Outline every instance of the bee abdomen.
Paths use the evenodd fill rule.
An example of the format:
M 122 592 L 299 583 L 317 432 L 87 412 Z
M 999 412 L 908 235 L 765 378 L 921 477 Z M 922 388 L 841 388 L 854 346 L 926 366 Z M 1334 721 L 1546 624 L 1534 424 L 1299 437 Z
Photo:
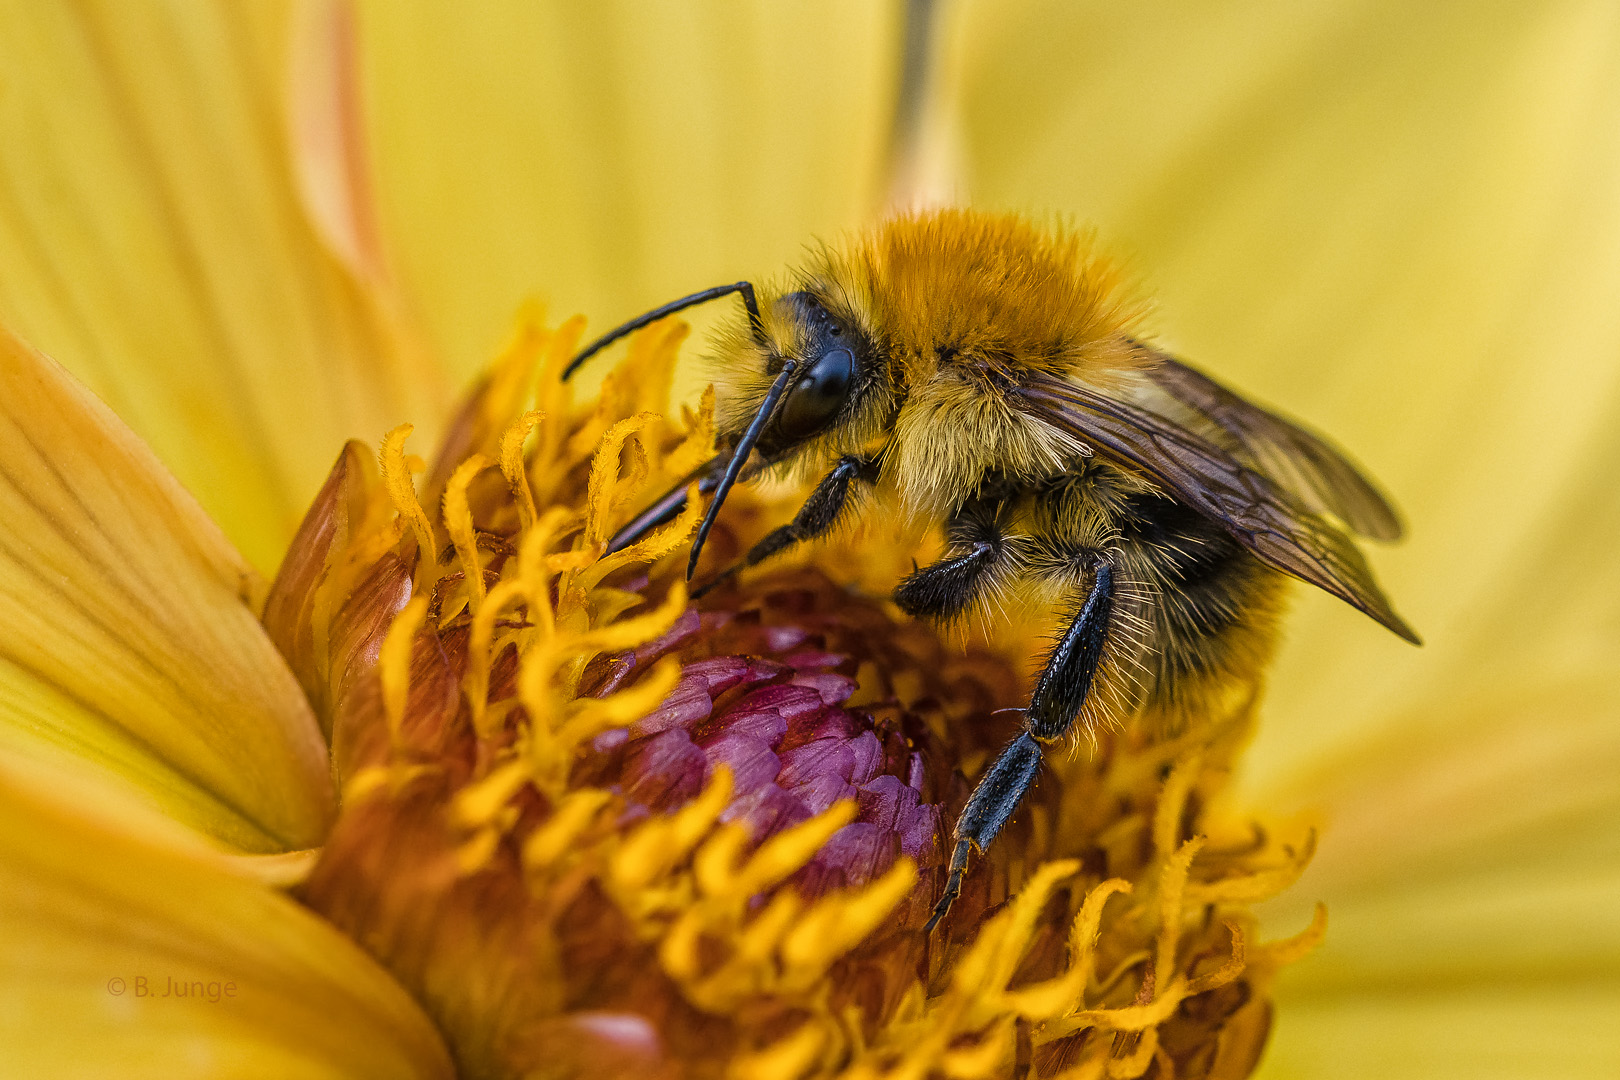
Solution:
M 1149 668 L 1154 672 L 1153 698 L 1177 701 L 1202 678 L 1229 676 L 1252 666 L 1257 653 L 1269 647 L 1270 629 L 1282 576 L 1261 563 L 1218 525 L 1175 500 L 1154 495 L 1136 495 L 1128 499 L 1120 534 L 1149 592 L 1146 617 L 1151 635 Z

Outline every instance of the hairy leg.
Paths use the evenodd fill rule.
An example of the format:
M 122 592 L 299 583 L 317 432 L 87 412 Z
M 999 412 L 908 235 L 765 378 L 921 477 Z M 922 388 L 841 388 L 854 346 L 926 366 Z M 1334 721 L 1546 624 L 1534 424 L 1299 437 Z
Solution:
M 1106 643 L 1114 594 L 1114 567 L 1106 556 L 1098 556 L 1094 562 L 1091 587 L 1078 614 L 1047 660 L 1025 716 L 1025 732 L 1013 740 L 998 756 L 976 786 L 954 829 L 955 843 L 945 888 L 925 931 L 931 931 L 959 895 L 971 851 L 983 852 L 1016 810 L 1037 777 L 1045 744 L 1066 734 L 1084 704 Z

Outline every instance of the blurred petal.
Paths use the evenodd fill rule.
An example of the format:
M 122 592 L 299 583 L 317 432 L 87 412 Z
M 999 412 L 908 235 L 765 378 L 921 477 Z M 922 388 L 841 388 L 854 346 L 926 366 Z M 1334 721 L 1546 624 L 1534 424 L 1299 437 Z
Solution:
M 105 788 L 19 768 L 16 761 L 0 759 L 0 1032 L 8 1073 L 21 1076 L 213 1077 L 228 1076 L 369 1077 L 449 1077 L 452 1067 L 433 1025 L 407 994 L 353 942 L 291 900 L 227 868 L 226 862 L 169 822 L 109 795 Z
M 295 172 L 310 220 L 330 249 L 361 279 L 377 280 L 386 276 L 365 151 L 356 67 L 357 59 L 353 7 L 344 0 L 306 0 L 296 6 L 288 81 L 288 105 Z
M 1559 1080 L 1611 1077 L 1620 1071 L 1620 1029 L 1613 1021 L 1620 1012 L 1620 986 L 1611 982 L 1586 985 L 1539 985 L 1459 987 L 1438 993 L 1426 988 L 1380 997 L 1333 997 L 1293 1001 L 1280 1009 L 1256 1080 L 1363 1080 L 1370 1077 L 1433 1080 Z
M 1528 688 L 1518 698 L 1458 703 L 1476 725 L 1469 740 L 1415 717 L 1411 729 L 1376 740 L 1301 777 L 1286 796 L 1292 805 L 1322 805 L 1330 816 L 1328 839 L 1294 896 L 1328 898 L 1333 910 L 1333 928 L 1320 954 L 1287 980 L 1291 991 L 1301 995 L 1400 990 L 1420 984 L 1441 987 L 1476 986 L 1486 981 L 1614 979 L 1620 972 L 1620 744 L 1612 671 L 1555 685 Z M 1268 911 L 1280 927 L 1308 919 L 1308 907 L 1291 898 Z
M 256 579 L 219 530 L 118 418 L 55 364 L 0 332 L 0 627 L 0 750 L 75 766 L 133 787 L 149 805 L 228 843 L 254 852 L 309 847 L 320 843 L 335 808 L 325 746 L 299 686 L 246 604 Z
M 665 2 L 574 5 L 470 5 L 387 2 L 362 5 L 360 29 L 383 223 L 407 287 L 453 371 L 469 378 L 498 345 L 521 298 L 543 291 L 558 315 L 584 310 L 601 330 L 677 296 L 719 283 L 780 271 L 810 238 L 858 224 L 878 206 L 900 54 L 900 6 L 849 1 L 812 5 Z
M 45 5 L 20 2 L 0 5 L 0 63 L 7 75 L 0 113 L 0 320 L 76 372 L 146 439 L 258 568 L 271 571 L 338 446 L 350 435 L 372 438 L 407 416 L 431 421 L 438 399 L 430 366 L 401 333 L 385 293 L 353 276 L 329 246 L 336 223 L 364 221 L 354 175 L 305 165 L 296 184 L 291 149 L 340 155 L 349 109 L 330 28 L 324 53 L 318 20 L 301 35 L 316 57 L 305 62 L 292 142 L 282 121 L 290 31 L 287 4 L 176 3 Z M 346 185 L 348 204 L 319 200 L 322 178 Z M 299 195 L 314 196 L 316 227 L 307 216 Z

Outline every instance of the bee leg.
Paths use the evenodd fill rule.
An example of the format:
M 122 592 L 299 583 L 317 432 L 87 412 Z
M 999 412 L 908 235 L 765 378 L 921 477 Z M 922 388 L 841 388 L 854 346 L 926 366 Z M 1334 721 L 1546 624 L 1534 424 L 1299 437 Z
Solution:
M 688 487 L 694 479 L 698 480 L 700 495 L 710 495 L 718 485 L 730 457 L 722 453 L 688 475 L 659 499 L 619 530 L 609 541 L 607 553 L 612 554 L 635 543 L 654 529 L 676 518 L 686 508 Z
M 974 849 L 984 850 L 1013 813 L 1034 781 L 1042 759 L 1042 747 L 1027 730 L 1015 739 L 1000 753 L 974 789 L 955 827 L 955 844 L 944 891 L 924 929 L 929 934 L 947 912 L 960 894 L 970 852 Z
M 969 543 L 973 546 L 964 554 L 947 557 L 915 571 L 902 580 L 891 597 L 903 611 L 913 616 L 947 621 L 960 616 L 970 605 L 1004 553 L 1003 534 L 991 517 L 975 515 L 952 522 L 950 533 L 953 544 Z
M 983 852 L 1017 808 L 1033 784 L 1042 758 L 1042 744 L 1066 734 L 1082 707 L 1094 677 L 1106 639 L 1113 599 L 1113 568 L 1106 556 L 1098 558 L 1093 568 L 1093 583 L 1081 610 L 1047 660 L 1025 716 L 1026 730 L 1004 749 L 977 784 L 954 829 L 955 843 L 946 885 L 924 932 L 931 932 L 959 895 L 971 851 Z
M 854 456 L 844 456 L 818 484 L 790 523 L 773 531 L 751 548 L 740 563 L 734 564 L 691 594 L 695 599 L 742 569 L 753 566 L 801 542 L 816 539 L 830 532 L 848 504 L 851 484 L 858 479 L 870 482 L 875 480 L 876 463 Z

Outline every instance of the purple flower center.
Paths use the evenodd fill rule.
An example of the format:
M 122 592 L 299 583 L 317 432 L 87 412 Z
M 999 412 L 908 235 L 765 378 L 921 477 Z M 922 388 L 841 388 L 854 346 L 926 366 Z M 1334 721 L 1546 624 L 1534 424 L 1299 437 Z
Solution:
M 595 693 L 604 694 L 628 685 L 658 659 L 672 654 L 683 661 L 682 680 L 658 709 L 627 727 L 602 734 L 594 742 L 595 757 L 584 765 L 591 782 L 618 787 L 632 805 L 631 816 L 670 812 L 702 790 L 722 762 L 733 772 L 733 797 L 721 820 L 743 822 L 755 844 L 848 798 L 857 802 L 857 819 L 837 832 L 794 880 L 801 893 L 813 896 L 830 889 L 863 884 L 883 874 L 900 854 L 911 857 L 923 872 L 941 863 L 941 805 L 924 763 L 931 736 L 922 720 L 890 701 L 873 708 L 846 706 L 857 688 L 854 656 L 826 650 L 825 636 L 806 626 L 764 625 L 756 612 L 700 612 L 690 610 L 664 637 L 632 653 L 611 657 Z

